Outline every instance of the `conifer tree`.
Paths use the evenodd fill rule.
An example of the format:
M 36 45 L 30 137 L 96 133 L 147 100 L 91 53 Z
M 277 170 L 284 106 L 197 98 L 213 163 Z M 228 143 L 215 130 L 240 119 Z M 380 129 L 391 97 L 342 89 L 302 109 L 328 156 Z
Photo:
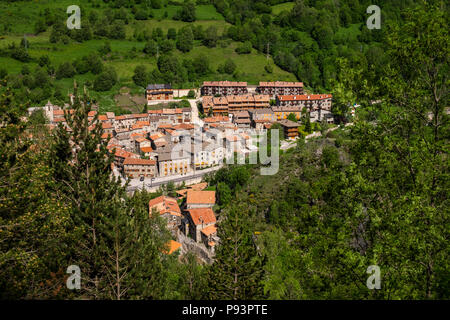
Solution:
M 31 122 L 21 121 L 26 109 L 26 105 L 19 102 L 11 89 L 5 86 L 4 81 L 0 86 L 0 271 L 0 299 L 19 299 L 23 298 L 40 299 L 60 298 L 67 297 L 68 292 L 63 290 L 65 286 L 63 279 L 64 268 L 67 267 L 68 255 L 66 246 L 71 240 L 69 211 L 62 199 L 55 194 L 51 171 L 46 162 L 47 153 L 38 140 L 37 131 L 32 130 L 34 136 L 30 136 Z
M 75 86 L 73 112 L 65 112 L 67 127 L 60 125 L 56 130 L 51 147 L 51 166 L 54 171 L 54 178 L 59 188 L 58 192 L 71 208 L 71 215 L 76 231 L 76 240 L 71 248 L 72 262 L 80 267 L 82 279 L 82 296 L 86 298 L 102 299 L 161 298 L 166 293 L 165 262 L 168 258 L 163 252 L 170 237 L 163 220 L 157 215 L 150 218 L 148 212 L 148 197 L 144 194 L 136 194 L 131 198 L 126 195 L 126 185 L 112 175 L 111 165 L 113 161 L 113 154 L 107 150 L 107 142 L 101 139 L 103 131 L 101 125 L 97 120 L 97 116 L 91 113 L 91 102 L 85 93 L 80 100 Z
M 75 85 L 74 95 L 73 112 L 65 111 L 67 126 L 60 124 L 56 130 L 51 149 L 50 161 L 55 173 L 54 177 L 59 186 L 59 192 L 64 197 L 72 209 L 72 218 L 78 232 L 78 241 L 73 247 L 73 263 L 79 266 L 82 274 L 83 292 L 87 297 L 98 298 L 105 297 L 104 287 L 101 286 L 102 278 L 106 275 L 105 260 L 110 251 L 106 222 L 112 216 L 125 193 L 120 181 L 112 176 L 111 166 L 114 156 L 106 149 L 107 143 L 100 138 L 103 132 L 101 125 L 97 120 L 97 115 L 92 117 L 91 109 L 92 103 L 85 93 L 81 101 Z
M 226 215 L 226 218 L 218 224 L 218 235 L 220 239 L 216 254 L 215 261 L 207 272 L 207 278 L 209 283 L 207 297 L 211 299 L 239 300 L 250 299 L 259 299 L 263 298 L 263 289 L 262 280 L 264 276 L 263 267 L 266 259 L 259 257 L 248 216 L 248 210 L 243 206 L 235 207 L 230 209 Z

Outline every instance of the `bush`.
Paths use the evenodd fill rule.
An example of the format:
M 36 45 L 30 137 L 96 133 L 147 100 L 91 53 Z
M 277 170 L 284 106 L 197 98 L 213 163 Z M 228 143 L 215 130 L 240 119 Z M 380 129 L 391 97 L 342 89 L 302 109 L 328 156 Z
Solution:
M 193 90 L 189 90 L 187 97 L 190 98 L 195 98 L 195 91 Z
M 148 79 L 146 67 L 143 65 L 139 65 L 135 68 L 134 73 L 134 74 L 132 78 L 135 84 L 139 86 L 144 87 L 147 85 L 147 77 Z
M 136 20 L 147 20 L 149 16 L 149 14 L 146 8 L 140 7 L 142 8 L 137 9 L 135 14 L 134 15 Z
M 76 72 L 73 66 L 70 62 L 67 62 L 60 64 L 56 72 L 56 79 L 68 78 L 72 78 L 76 73 Z
M 182 9 L 177 12 L 172 19 L 176 20 L 180 20 L 186 22 L 194 22 L 196 19 L 196 15 L 194 2 L 188 1 L 184 3 L 183 2 Z
M 157 45 L 156 41 L 152 40 L 151 40 L 147 42 L 143 50 L 144 52 L 144 53 L 148 54 L 152 56 L 156 55 L 157 51 Z
M 11 56 L 12 58 L 22 62 L 28 62 L 32 59 L 31 58 L 26 50 L 22 47 L 16 47 L 11 50 Z
M 222 68 L 223 73 L 232 74 L 233 74 L 236 69 L 236 66 L 234 62 L 230 58 L 228 59 L 227 59 L 223 66 L 223 70 Z
M 235 49 L 235 51 L 239 54 L 247 54 L 251 53 L 252 47 L 252 46 L 250 41 L 246 41 L 245 43 Z
M 1 68 L 0 71 L 0 79 L 5 79 L 7 77 L 8 73 L 8 72 L 5 68 Z
M 111 89 L 117 82 L 117 75 L 114 69 L 112 68 L 108 68 L 103 72 L 101 73 L 95 78 L 94 83 L 94 90 L 99 91 L 107 91 Z
M 184 53 L 189 52 L 193 47 L 194 36 L 192 30 L 188 25 L 187 27 L 183 27 L 179 32 L 177 41 L 176 45 L 177 49 L 183 52 Z

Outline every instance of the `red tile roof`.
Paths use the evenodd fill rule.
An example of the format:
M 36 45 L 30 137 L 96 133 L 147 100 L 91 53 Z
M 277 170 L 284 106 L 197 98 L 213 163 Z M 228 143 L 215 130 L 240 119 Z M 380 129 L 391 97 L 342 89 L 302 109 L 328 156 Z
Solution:
M 116 157 L 127 158 L 138 158 L 139 156 L 133 153 L 127 151 L 120 148 L 116 148 L 115 155 Z
M 150 147 L 141 147 L 140 150 L 144 153 L 149 153 L 153 151 L 154 150 Z
M 211 225 L 207 227 L 202 229 L 201 232 L 202 233 L 206 236 L 209 236 L 213 234 L 217 233 L 217 229 L 216 226 L 212 225 Z
M 107 139 L 108 137 L 112 137 L 112 134 L 110 133 L 106 133 L 106 132 L 102 134 L 101 138 L 103 139 Z
M 280 81 L 276 81 L 274 82 L 259 82 L 259 86 L 262 87 L 303 87 L 303 83 L 301 82 L 288 82 Z
M 199 208 L 195 209 L 191 209 L 187 210 L 190 217 L 195 225 L 203 224 L 207 224 L 216 223 L 216 218 L 211 208 Z
M 152 212 L 152 208 L 158 210 L 161 215 L 167 213 L 181 217 L 181 211 L 175 198 L 168 197 L 163 195 L 149 201 L 149 214 L 150 216 Z
M 187 204 L 214 204 L 215 202 L 215 191 L 204 191 L 188 190 L 187 195 Z
M 203 84 L 203 86 L 220 86 L 224 87 L 229 86 L 247 86 L 247 82 L 243 82 L 225 81 L 204 81 Z
M 330 94 L 314 94 L 310 95 L 284 95 L 278 96 L 278 99 L 281 101 L 293 101 L 298 100 L 302 101 L 315 100 L 321 100 L 325 99 L 332 98 L 332 95 Z

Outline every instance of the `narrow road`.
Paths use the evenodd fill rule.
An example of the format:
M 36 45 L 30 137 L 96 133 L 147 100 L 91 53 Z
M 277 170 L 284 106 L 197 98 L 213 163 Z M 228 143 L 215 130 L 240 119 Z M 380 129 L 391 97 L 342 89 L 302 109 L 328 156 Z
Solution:
M 191 106 L 191 118 L 192 123 L 199 125 L 201 127 L 203 127 L 203 122 L 198 116 L 199 110 L 198 112 L 197 102 L 202 100 L 200 99 L 190 99 L 188 100 Z
M 218 170 L 223 167 L 223 165 L 219 165 L 214 167 L 200 170 L 191 171 L 191 173 L 184 175 L 176 175 L 165 177 L 159 177 L 151 179 L 152 178 L 145 178 L 143 182 L 138 178 L 130 179 L 128 188 L 126 189 L 129 191 L 133 191 L 137 189 L 142 189 L 143 185 L 148 188 L 151 188 L 163 185 L 171 182 L 175 183 L 202 177 L 207 174 Z

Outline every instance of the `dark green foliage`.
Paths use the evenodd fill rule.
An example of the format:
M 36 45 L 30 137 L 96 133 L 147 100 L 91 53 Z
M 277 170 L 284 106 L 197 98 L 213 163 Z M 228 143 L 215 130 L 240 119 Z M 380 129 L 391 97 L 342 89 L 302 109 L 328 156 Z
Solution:
M 47 26 L 45 22 L 46 21 L 42 19 L 38 19 L 36 23 L 35 24 L 34 31 L 35 29 L 35 34 L 38 34 L 46 31 Z
M 236 48 L 236 52 L 240 54 L 247 54 L 251 53 L 252 47 L 252 45 L 250 41 L 246 41 L 240 46 Z
M 94 81 L 94 90 L 99 91 L 107 91 L 111 89 L 117 82 L 117 75 L 113 67 L 107 67 L 104 71 L 97 76 Z
M 227 59 L 224 64 L 219 66 L 218 71 L 219 73 L 223 73 L 232 74 L 235 72 L 236 68 L 236 66 L 232 59 Z
M 264 297 L 263 289 L 264 267 L 264 259 L 259 256 L 257 250 L 253 237 L 253 230 L 248 217 L 249 213 L 244 205 L 239 207 L 233 207 L 227 212 L 226 217 L 218 226 L 218 235 L 221 240 L 220 244 L 216 250 L 216 255 L 215 260 L 211 267 L 207 270 L 208 290 L 207 297 L 210 299 L 239 300 L 260 299 Z
M 50 59 L 49 59 L 48 55 L 44 55 L 39 58 L 38 63 L 40 67 L 49 66 L 51 65 Z
M 287 118 L 288 120 L 292 121 L 297 122 L 297 119 L 295 114 L 294 113 L 290 113 Z
M 167 39 L 171 40 L 175 40 L 177 35 L 177 32 L 175 28 L 169 28 L 167 32 Z
M 56 78 L 59 79 L 65 78 L 69 78 L 73 77 L 76 73 L 76 71 L 73 66 L 70 62 L 65 62 L 58 66 L 56 73 Z
M 195 91 L 193 90 L 189 90 L 187 97 L 192 99 L 195 98 Z
M 175 47 L 175 42 L 171 40 L 166 39 L 161 41 L 161 46 L 160 44 L 161 52 L 163 53 L 167 53 L 172 51 Z
M 183 4 L 181 9 L 174 15 L 174 20 L 180 20 L 186 22 L 192 22 L 196 20 L 195 5 L 191 0 L 185 0 Z
M 312 132 L 312 130 L 310 118 L 309 113 L 307 113 L 305 117 L 305 132 L 310 133 Z
M 230 187 L 225 183 L 223 182 L 219 182 L 217 186 L 217 196 L 218 204 L 222 206 L 225 206 L 229 204 L 232 196 Z
M 109 41 L 106 41 L 103 46 L 98 49 L 98 52 L 103 56 L 108 54 L 112 52 L 111 47 Z
M 207 47 L 211 48 L 216 47 L 217 41 L 219 37 L 217 31 L 217 27 L 213 26 L 211 26 L 207 28 L 204 35 L 202 43 Z
M 181 28 L 178 32 L 177 40 L 176 45 L 177 49 L 183 52 L 187 52 L 191 50 L 192 50 L 193 46 L 194 37 L 192 31 L 192 29 L 188 26 Z
M 6 69 L 2 68 L 0 70 L 0 80 L 5 79 L 7 77 L 8 73 Z
M 146 67 L 142 65 L 138 65 L 135 69 L 134 71 L 133 80 L 135 84 L 142 87 L 146 87 L 148 83 L 147 78 L 147 72 Z
M 2 187 L 0 191 L 0 256 L 0 299 L 51 299 L 68 297 L 63 278 L 64 270 L 68 265 L 69 250 L 67 244 L 73 241 L 70 230 L 74 227 L 70 222 L 69 210 L 63 203 L 62 198 L 57 193 L 57 187 L 52 179 L 52 172 L 47 163 L 48 152 L 38 137 L 46 134 L 44 130 L 32 131 L 36 142 L 32 143 L 28 136 L 29 130 L 41 123 L 42 117 L 36 114 L 26 124 L 20 120 L 25 113 L 28 106 L 21 103 L 22 99 L 15 96 L 3 80 L 0 85 L 0 122 L 4 124 L 0 129 L 0 179 Z
M 28 62 L 32 59 L 31 58 L 27 51 L 24 47 L 20 46 L 16 47 L 13 47 L 11 50 L 11 56 L 12 58 L 22 62 Z
M 158 45 L 156 41 L 152 40 L 151 40 L 146 43 L 146 44 L 143 51 L 151 56 L 153 56 L 157 54 L 158 50 Z

